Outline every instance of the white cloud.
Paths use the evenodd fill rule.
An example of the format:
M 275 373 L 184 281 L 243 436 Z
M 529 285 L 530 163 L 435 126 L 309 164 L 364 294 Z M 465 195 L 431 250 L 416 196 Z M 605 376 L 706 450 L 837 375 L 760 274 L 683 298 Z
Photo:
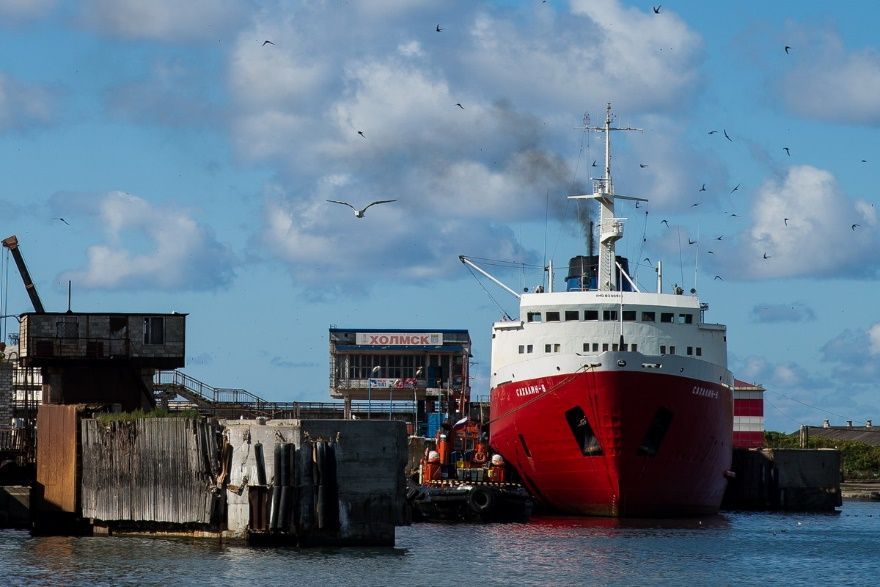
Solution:
M 603 104 L 610 99 L 631 118 L 653 109 L 679 110 L 697 87 L 696 61 L 700 58 L 701 38 L 672 13 L 657 18 L 608 0 L 598 4 L 575 2 L 569 14 L 561 15 L 545 6 L 518 12 L 465 3 L 435 32 L 436 7 L 428 2 L 391 3 L 383 26 L 370 27 L 354 18 L 378 12 L 378 3 L 358 2 L 346 13 L 316 2 L 292 15 L 284 11 L 264 12 L 238 36 L 230 61 L 228 86 L 235 106 L 230 125 L 239 157 L 271 163 L 288 187 L 268 200 L 259 239 L 274 255 L 288 264 L 299 280 L 317 280 L 316 264 L 344 275 L 350 268 L 323 260 L 341 250 L 357 261 L 356 269 L 376 276 L 433 275 L 460 271 L 456 256 L 502 250 L 525 254 L 511 232 L 492 227 L 495 222 L 543 222 L 549 195 L 551 212 L 574 225 L 571 207 L 561 196 L 581 188 L 573 168 L 572 129 L 587 103 Z M 393 207 L 376 213 L 385 227 L 381 238 L 375 238 L 375 220 L 340 227 L 328 221 L 325 199 L 370 201 L 381 197 L 401 200 Z M 679 205 L 684 184 L 667 181 L 674 173 L 653 177 L 651 192 L 662 204 Z M 665 140 L 655 165 L 685 169 L 683 152 L 675 147 L 678 134 Z M 327 178 L 345 176 L 345 184 L 331 188 Z M 256 40 L 272 39 L 276 44 L 264 47 Z
M 4 18 L 15 20 L 22 20 L 34 18 L 42 16 L 46 14 L 54 8 L 57 0 L 0 0 L 0 15 Z
M 152 39 L 164 41 L 181 42 L 196 40 L 215 40 L 240 23 L 245 14 L 245 5 L 235 0 L 189 0 L 182 2 L 175 0 L 153 0 L 146 2 L 139 0 L 85 0 L 80 8 L 82 19 L 90 26 L 109 35 L 133 39 Z
M 122 192 L 110 192 L 93 203 L 108 243 L 88 247 L 88 265 L 83 269 L 66 273 L 59 278 L 63 281 L 72 280 L 81 287 L 99 289 L 144 289 L 199 290 L 212 289 L 229 283 L 233 276 L 235 260 L 229 249 L 217 241 L 209 228 L 199 224 L 183 211 L 154 205 L 141 198 Z
M 10 129 L 22 129 L 49 123 L 53 120 L 55 113 L 55 99 L 54 92 L 48 87 L 21 81 L 0 71 L 0 131 Z
M 701 38 L 671 11 L 659 18 L 650 11 L 622 7 L 616 0 L 573 0 L 569 14 L 561 13 L 530 28 L 520 27 L 511 21 L 484 13 L 476 17 L 471 28 L 472 45 L 466 49 L 473 73 L 508 95 L 519 95 L 532 103 L 580 112 L 586 99 L 596 104 L 611 100 L 623 112 L 644 108 L 678 110 L 686 103 L 698 80 L 695 64 L 701 53 Z
M 880 355 L 880 322 L 871 326 L 868 330 L 868 335 L 870 343 L 869 351 L 872 356 Z
M 870 47 L 848 52 L 838 34 L 826 31 L 810 32 L 800 31 L 799 44 L 791 57 L 796 63 L 783 74 L 780 82 L 780 92 L 787 106 L 796 113 L 812 120 L 821 120 L 854 124 L 880 124 L 880 102 L 875 98 L 880 92 L 880 53 Z
M 767 180 L 757 191 L 753 205 L 751 229 L 739 236 L 737 244 L 723 259 L 725 275 L 747 278 L 817 276 L 832 277 L 876 277 L 880 265 L 875 253 L 880 243 L 876 235 L 876 217 L 869 213 L 870 205 L 847 198 L 841 191 L 834 177 L 830 172 L 807 165 L 789 167 L 784 178 Z

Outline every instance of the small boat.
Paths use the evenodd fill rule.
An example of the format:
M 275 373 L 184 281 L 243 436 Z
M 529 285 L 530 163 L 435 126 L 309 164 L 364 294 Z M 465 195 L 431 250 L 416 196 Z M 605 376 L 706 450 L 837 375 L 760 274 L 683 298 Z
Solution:
M 407 499 L 411 508 L 413 521 L 478 522 L 527 522 L 532 510 L 532 498 L 524 486 L 512 479 L 503 457 L 498 454 L 489 455 L 486 443 L 482 442 L 479 424 L 466 418 L 453 425 L 445 424 L 436 432 L 435 449 L 427 448 L 421 461 L 417 480 L 411 480 L 407 492 Z

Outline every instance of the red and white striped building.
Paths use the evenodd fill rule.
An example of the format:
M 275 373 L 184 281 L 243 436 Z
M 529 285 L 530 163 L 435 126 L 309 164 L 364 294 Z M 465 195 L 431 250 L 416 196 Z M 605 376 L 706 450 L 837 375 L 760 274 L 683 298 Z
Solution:
M 735 379 L 734 383 L 733 400 L 734 405 L 733 410 L 734 415 L 733 430 L 733 448 L 762 448 L 764 441 L 764 405 L 763 396 L 765 389 L 761 385 L 749 383 L 741 380 Z

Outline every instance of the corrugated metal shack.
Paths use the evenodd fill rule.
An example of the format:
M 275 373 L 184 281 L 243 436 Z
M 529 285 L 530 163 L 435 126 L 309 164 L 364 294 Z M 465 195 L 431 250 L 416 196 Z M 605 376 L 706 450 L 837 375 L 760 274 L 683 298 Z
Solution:
M 220 492 L 216 487 L 219 451 L 216 426 L 205 420 L 176 417 L 103 422 L 97 419 L 82 419 L 81 424 L 82 482 L 81 487 L 82 516 L 102 522 L 138 522 L 216 526 L 219 520 Z

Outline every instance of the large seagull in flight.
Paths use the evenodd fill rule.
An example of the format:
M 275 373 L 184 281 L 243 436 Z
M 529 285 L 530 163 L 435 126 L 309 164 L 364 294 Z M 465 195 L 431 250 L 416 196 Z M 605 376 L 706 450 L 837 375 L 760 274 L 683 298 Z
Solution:
M 398 201 L 394 199 L 390 200 L 381 200 L 372 202 L 360 210 L 356 208 L 351 204 L 347 202 L 334 200 L 327 200 L 328 202 L 335 203 L 347 206 L 351 208 L 354 212 L 356 218 L 363 218 L 365 213 L 368 208 L 374 205 L 379 204 L 388 203 Z

